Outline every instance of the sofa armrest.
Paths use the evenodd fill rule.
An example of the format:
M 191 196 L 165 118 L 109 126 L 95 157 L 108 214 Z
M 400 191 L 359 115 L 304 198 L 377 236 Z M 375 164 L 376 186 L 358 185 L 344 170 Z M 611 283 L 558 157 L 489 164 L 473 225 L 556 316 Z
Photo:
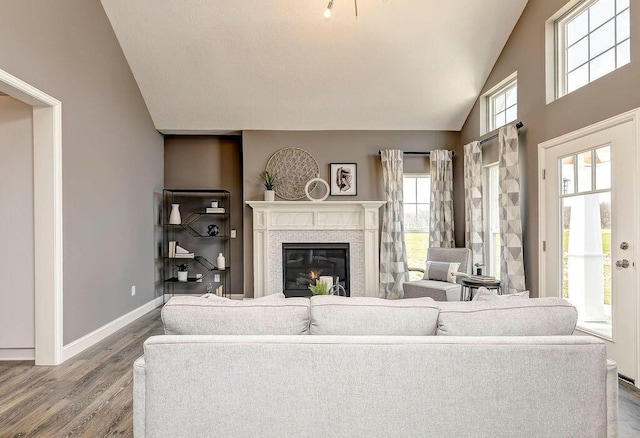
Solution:
M 607 411 L 607 437 L 613 438 L 618 436 L 618 384 L 617 363 L 607 359 L 606 391 Z
M 134 437 L 140 438 L 145 436 L 145 365 L 144 355 L 135 361 L 133 367 L 133 427 Z

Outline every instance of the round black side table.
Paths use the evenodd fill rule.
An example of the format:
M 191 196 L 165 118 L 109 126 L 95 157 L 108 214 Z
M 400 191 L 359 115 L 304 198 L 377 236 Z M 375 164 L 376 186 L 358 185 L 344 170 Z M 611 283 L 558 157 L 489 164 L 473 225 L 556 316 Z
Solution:
M 488 282 L 480 281 L 469 278 L 465 278 L 461 280 L 461 301 L 471 301 L 473 297 L 473 289 L 477 290 L 481 287 L 484 287 L 490 290 L 497 290 L 498 294 L 502 294 L 501 285 L 500 281 L 498 280 L 492 282 Z

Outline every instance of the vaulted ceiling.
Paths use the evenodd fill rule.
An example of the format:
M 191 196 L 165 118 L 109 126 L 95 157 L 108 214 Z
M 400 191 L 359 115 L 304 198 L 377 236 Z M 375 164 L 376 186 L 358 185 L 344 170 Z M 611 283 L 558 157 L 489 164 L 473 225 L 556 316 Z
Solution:
M 329 0 L 101 0 L 158 130 L 165 133 L 221 133 L 251 129 L 288 130 L 460 130 L 485 81 L 527 2 L 522 0 L 359 0 L 356 19 L 353 0 L 334 0 L 332 17 L 328 21 L 322 16 Z

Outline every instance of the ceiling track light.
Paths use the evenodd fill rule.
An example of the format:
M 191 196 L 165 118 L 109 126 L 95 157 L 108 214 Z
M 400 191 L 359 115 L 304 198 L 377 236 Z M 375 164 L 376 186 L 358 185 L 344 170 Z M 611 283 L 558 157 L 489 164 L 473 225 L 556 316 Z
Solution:
M 331 11 L 333 7 L 333 4 L 334 0 L 330 0 L 324 13 L 325 20 L 326 19 L 330 19 L 331 15 Z
M 324 13 L 324 16 L 326 20 L 330 19 L 333 6 L 334 0 L 330 0 Z M 355 16 L 358 17 L 358 11 L 357 0 L 354 0 L 354 2 Z

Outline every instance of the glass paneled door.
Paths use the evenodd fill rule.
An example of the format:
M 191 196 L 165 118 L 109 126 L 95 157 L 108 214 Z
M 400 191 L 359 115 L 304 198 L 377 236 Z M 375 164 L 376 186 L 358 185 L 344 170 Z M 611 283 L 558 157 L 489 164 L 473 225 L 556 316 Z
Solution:
M 543 244 L 541 296 L 560 296 L 571 302 L 578 310 L 577 334 L 587 334 L 606 340 L 608 357 L 618 362 L 618 372 L 631 380 L 637 379 L 637 291 L 635 257 L 636 251 L 636 217 L 637 175 L 633 124 L 628 122 L 582 135 L 569 135 L 566 141 L 560 141 L 547 148 L 541 144 L 541 162 L 544 166 L 545 175 L 541 182 L 541 237 Z

